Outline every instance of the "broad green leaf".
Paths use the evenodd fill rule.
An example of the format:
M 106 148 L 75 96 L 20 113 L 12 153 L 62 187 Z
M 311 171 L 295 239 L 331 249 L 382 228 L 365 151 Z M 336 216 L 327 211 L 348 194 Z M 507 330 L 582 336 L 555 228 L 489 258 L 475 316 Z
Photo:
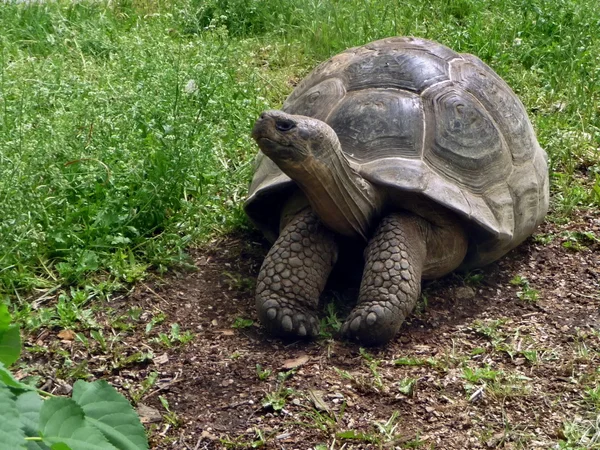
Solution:
M 116 391 L 113 387 L 103 380 L 96 381 L 91 383 L 79 380 L 74 384 L 72 399 L 82 407 L 88 421 L 98 428 L 113 445 L 122 450 L 133 450 L 148 449 L 148 444 L 144 428 L 135 412 L 126 398 Z
M 110 444 L 99 430 L 85 420 L 83 409 L 74 401 L 68 398 L 55 397 L 44 401 L 40 411 L 40 431 L 45 443 L 56 449 L 65 449 L 65 446 L 55 446 L 61 443 L 68 445 L 71 449 L 82 450 L 118 450 L 114 446 Z
M 37 392 L 33 392 L 25 392 L 18 396 L 16 400 L 16 405 L 21 418 L 22 424 L 27 437 L 39 436 L 39 416 L 43 401 Z
M 34 388 L 30 386 L 20 382 L 16 380 L 10 371 L 0 362 L 0 389 L 4 385 L 8 386 L 8 387 L 26 391 L 34 390 Z
M 55 446 L 51 447 L 50 447 L 46 445 L 43 441 L 28 441 L 27 444 L 26 449 L 29 450 L 49 450 Z M 61 445 L 65 445 L 65 449 L 69 450 L 70 448 L 64 444 L 58 444 Z
M 16 403 L 19 414 L 22 427 L 27 437 L 39 437 L 39 414 L 43 403 L 42 399 L 37 392 L 30 392 L 24 392 L 17 396 Z M 27 450 L 47 450 L 50 448 L 41 441 L 27 441 Z
M 10 324 L 11 322 L 11 318 L 8 310 L 8 306 L 4 303 L 0 303 L 0 331 L 6 330 Z
M 13 325 L 4 329 L 0 329 L 0 363 L 1 363 L 8 367 L 16 361 L 19 357 L 21 349 L 21 345 L 20 332 L 17 326 Z
M 22 428 L 17 407 L 15 395 L 5 385 L 0 388 L 0 450 L 8 450 L 25 449 L 25 434 Z

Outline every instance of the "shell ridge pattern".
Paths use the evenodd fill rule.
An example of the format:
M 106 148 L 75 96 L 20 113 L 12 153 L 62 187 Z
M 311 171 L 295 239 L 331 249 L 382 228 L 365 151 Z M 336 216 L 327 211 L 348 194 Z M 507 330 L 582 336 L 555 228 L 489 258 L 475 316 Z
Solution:
M 331 112 L 327 122 L 336 132 L 345 153 L 360 162 L 365 162 L 379 159 L 390 156 L 398 156 L 410 159 L 418 159 L 422 157 L 421 150 L 423 123 L 421 111 L 421 100 L 419 96 L 413 93 L 403 90 L 377 89 L 372 88 L 349 92 Z
M 426 88 L 420 93 L 421 97 L 423 97 L 429 94 L 429 91 L 437 89 L 441 89 L 441 85 L 444 85 L 453 86 L 457 84 L 452 80 L 450 79 L 448 80 L 443 80 L 438 82 L 431 85 Z
M 427 122 L 434 126 L 436 132 L 428 134 L 424 152 L 425 160 L 441 175 L 452 180 L 456 185 L 476 194 L 482 193 L 505 177 L 510 162 L 502 138 L 502 134 L 486 109 L 481 107 L 475 97 L 456 84 L 446 84 L 435 90 L 430 90 L 423 98 Z
M 439 81 L 450 79 L 449 65 L 445 60 L 421 49 L 409 49 L 403 48 L 383 51 L 379 50 L 371 52 L 349 62 L 345 69 L 348 80 L 348 90 L 353 91 L 373 87 L 393 87 L 419 93 L 423 91 L 426 87 Z
M 450 63 L 450 78 L 478 100 L 496 121 L 502 134 L 505 139 L 514 163 L 520 163 L 531 158 L 537 143 L 530 120 L 522 103 L 505 81 L 496 74 L 479 59 L 471 55 L 463 55 L 463 60 Z

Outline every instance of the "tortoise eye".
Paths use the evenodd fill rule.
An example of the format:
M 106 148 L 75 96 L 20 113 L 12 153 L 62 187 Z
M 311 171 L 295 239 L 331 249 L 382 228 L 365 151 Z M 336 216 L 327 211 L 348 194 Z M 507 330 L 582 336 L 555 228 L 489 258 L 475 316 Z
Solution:
M 294 123 L 290 121 L 289 121 L 280 120 L 276 121 L 275 126 L 278 131 L 285 132 L 290 130 L 294 128 L 295 124 Z

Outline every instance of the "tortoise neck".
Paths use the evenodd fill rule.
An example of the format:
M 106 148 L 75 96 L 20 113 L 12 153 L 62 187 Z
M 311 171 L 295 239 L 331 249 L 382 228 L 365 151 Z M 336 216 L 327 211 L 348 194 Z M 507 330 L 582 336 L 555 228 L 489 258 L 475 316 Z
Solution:
M 287 173 L 300 187 L 308 199 L 312 208 L 327 227 L 343 235 L 353 237 L 359 237 L 367 240 L 371 226 L 380 210 L 382 201 L 378 192 L 373 185 L 358 174 L 352 167 L 342 151 L 339 141 L 336 136 L 334 140 L 320 141 L 321 148 L 316 152 L 320 155 L 309 159 L 300 167 Z

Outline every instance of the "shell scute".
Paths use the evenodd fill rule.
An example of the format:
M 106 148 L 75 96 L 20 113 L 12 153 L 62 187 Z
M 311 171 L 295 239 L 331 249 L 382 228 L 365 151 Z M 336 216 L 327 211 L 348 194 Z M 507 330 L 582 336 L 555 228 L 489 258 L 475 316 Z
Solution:
M 421 101 L 419 97 L 404 91 L 384 90 L 375 90 L 369 89 L 349 93 L 329 115 L 327 122 L 336 132 L 344 150 L 351 158 L 363 162 L 371 161 L 390 156 L 402 156 L 408 158 L 421 158 L 424 127 L 421 109 Z
M 501 134 L 487 111 L 481 107 L 475 98 L 453 83 L 446 83 L 426 91 L 423 96 L 426 124 L 432 128 L 425 138 L 425 159 L 440 175 L 450 179 L 458 185 L 472 192 L 482 192 L 488 187 L 505 178 L 510 172 L 511 158 L 503 143 Z
M 356 90 L 372 88 L 397 88 L 419 93 L 428 87 L 439 82 L 449 79 L 449 67 L 446 61 L 429 53 L 417 50 L 374 51 L 350 62 L 345 70 L 347 81 L 348 90 Z
M 538 151 L 538 144 L 530 121 L 522 103 L 505 82 L 479 59 L 471 55 L 464 55 L 463 59 L 452 61 L 450 65 L 451 78 L 466 91 L 475 97 L 489 113 L 497 124 L 499 129 L 506 140 L 507 145 L 511 152 L 515 163 L 519 164 L 530 158 L 533 152 Z

